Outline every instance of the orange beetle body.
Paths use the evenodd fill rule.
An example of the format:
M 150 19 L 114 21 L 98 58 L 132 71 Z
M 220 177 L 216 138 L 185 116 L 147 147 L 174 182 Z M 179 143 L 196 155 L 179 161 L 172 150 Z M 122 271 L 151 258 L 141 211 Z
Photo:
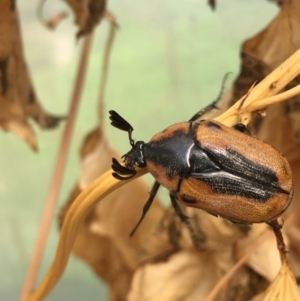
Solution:
M 287 161 L 276 149 L 264 142 L 251 136 L 251 135 L 243 124 L 238 124 L 231 128 L 211 120 L 197 122 L 199 112 L 188 122 L 177 123 L 157 134 L 148 142 L 139 141 L 135 143 L 131 137 L 133 129 L 130 124 L 114 111 L 110 111 L 112 125 L 129 133 L 129 138 L 132 149 L 123 156 L 125 167 L 113 158 L 113 176 L 121 180 L 127 179 L 136 175 L 135 167 L 146 167 L 156 180 L 144 209 L 139 224 L 150 207 L 160 185 L 166 187 L 170 192 L 171 201 L 176 211 L 184 222 L 189 226 L 188 220 L 180 210 L 177 200 L 187 206 L 202 209 L 213 215 L 223 217 L 234 222 L 249 224 L 274 221 L 287 208 L 291 201 L 293 189 L 291 169 Z
M 291 200 L 293 186 L 290 166 L 287 161 L 276 149 L 260 140 L 238 130 L 223 125 L 215 121 L 205 121 L 198 123 L 182 123 L 176 124 L 155 135 L 143 148 L 146 165 L 149 171 L 160 184 L 170 190 L 171 194 L 184 205 L 202 209 L 212 214 L 221 216 L 234 222 L 253 223 L 268 222 L 278 217 L 288 206 Z M 173 143 L 181 145 L 174 149 Z M 180 153 L 179 149 L 184 149 Z

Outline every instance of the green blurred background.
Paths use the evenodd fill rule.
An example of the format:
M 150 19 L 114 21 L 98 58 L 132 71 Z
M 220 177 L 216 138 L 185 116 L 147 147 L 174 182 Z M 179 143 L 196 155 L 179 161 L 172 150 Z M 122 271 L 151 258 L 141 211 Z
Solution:
M 134 137 L 147 141 L 152 135 L 173 123 L 189 119 L 194 113 L 218 95 L 222 79 L 225 73 L 230 71 L 235 73 L 227 83 L 227 88 L 238 73 L 239 67 L 239 49 L 242 41 L 258 32 L 275 16 L 278 9 L 274 4 L 263 0 L 230 0 L 217 1 L 217 9 L 213 13 L 204 0 L 189 0 L 183 1 L 163 0 L 111 0 L 108 4 L 109 9 L 114 13 L 120 26 L 114 43 L 106 95 L 106 110 L 115 109 L 129 120 L 135 128 Z M 34 125 L 38 138 L 39 152 L 34 154 L 28 146 L 12 134 L 0 132 L 1 157 L 0 190 L 1 209 L 0 214 L 0 280 L 0 300 L 18 300 L 39 226 L 41 216 L 64 124 L 52 131 L 42 131 Z M 49 31 L 40 24 L 36 16 L 36 11 L 39 1 L 18 1 L 24 44 L 24 49 L 38 97 L 47 111 L 60 115 L 67 115 L 80 46 L 75 37 L 76 30 L 70 11 L 69 18 L 61 23 L 55 31 Z M 79 172 L 78 149 L 85 134 L 97 124 L 96 110 L 101 63 L 108 27 L 103 21 L 95 33 L 87 78 L 73 139 L 59 201 L 39 276 L 39 281 L 50 265 L 54 256 L 58 239 L 57 216 L 76 180 Z M 107 295 L 106 288 L 86 265 L 72 256 L 60 282 L 46 300 L 105 300 Z M 123 153 L 129 149 L 126 135 L 111 128 L 106 115 L 106 131 L 111 145 Z M 44 10 L 46 15 L 50 16 L 62 10 L 69 10 L 62 1 L 47 1 Z

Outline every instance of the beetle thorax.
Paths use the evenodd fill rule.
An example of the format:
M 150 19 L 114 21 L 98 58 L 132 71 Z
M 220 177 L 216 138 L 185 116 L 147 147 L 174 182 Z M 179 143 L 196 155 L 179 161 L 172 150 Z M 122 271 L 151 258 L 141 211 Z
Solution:
M 125 165 L 129 168 L 134 170 L 134 166 L 143 167 L 147 166 L 146 165 L 143 151 L 143 147 L 145 144 L 145 142 L 141 141 L 137 141 L 129 152 L 123 156 Z

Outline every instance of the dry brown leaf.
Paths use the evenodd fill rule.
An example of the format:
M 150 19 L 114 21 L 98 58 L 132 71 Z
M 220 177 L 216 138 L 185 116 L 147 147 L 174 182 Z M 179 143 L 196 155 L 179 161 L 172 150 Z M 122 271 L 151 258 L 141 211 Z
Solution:
M 183 249 L 194 249 L 200 252 L 210 250 L 214 252 L 228 244 L 230 245 L 234 244 L 242 238 L 246 236 L 250 228 L 249 226 L 241 225 L 236 225 L 224 219 L 212 216 L 201 210 L 191 208 L 187 208 L 186 212 L 193 229 L 192 235 L 175 212 L 173 207 L 171 205 L 160 220 L 157 228 L 158 230 L 155 235 L 148 238 L 149 244 L 144 247 L 142 260 L 144 263 L 153 260 L 154 258 L 163 260 L 166 258 L 166 254 L 164 253 L 164 249 L 153 257 L 156 252 L 152 249 L 161 250 L 157 245 L 166 245 L 171 244 L 176 250 Z M 148 253 L 152 255 L 152 257 L 148 257 Z M 182 210 L 186 210 L 183 207 Z
M 37 141 L 33 130 L 31 126 L 28 122 L 30 118 L 34 119 L 43 129 L 56 127 L 61 118 L 46 114 L 40 105 L 37 101 L 23 55 L 21 36 L 19 26 L 18 16 L 14 2 L 7 0 L 2 0 L 0 6 L 0 124 L 3 130 L 13 132 L 18 136 L 25 141 L 35 150 L 37 150 Z
M 246 93 L 252 84 L 260 81 L 293 53 L 300 48 L 300 38 L 298 33 L 300 29 L 300 2 L 296 0 L 285 1 L 278 16 L 262 31 L 257 35 L 245 41 L 242 46 L 242 64 L 240 74 L 235 82 L 233 94 L 233 101 Z M 298 145 L 300 145 L 300 137 L 298 142 L 297 140 L 300 132 L 299 116 L 300 112 L 300 98 L 297 96 L 284 103 L 281 104 L 283 113 L 288 112 L 288 116 L 291 122 L 295 138 Z M 286 87 L 289 89 L 299 83 L 298 77 Z M 260 123 L 258 122 L 253 126 L 256 131 Z M 273 109 L 272 105 L 268 110 Z
M 300 48 L 300 39 L 299 35 L 300 25 L 300 2 L 295 0 L 290 1 L 285 1 L 278 16 L 261 32 L 257 35 L 245 41 L 242 47 L 242 65 L 240 74 L 235 83 L 233 91 L 233 98 L 244 95 L 254 81 L 259 81 L 263 78 L 293 53 L 296 49 Z M 292 168 L 294 183 L 294 197 L 291 205 L 284 215 L 284 217 L 288 216 L 291 212 L 300 212 L 300 120 L 300 97 L 297 96 L 285 102 L 270 106 L 266 111 L 267 115 L 262 119 L 259 115 L 251 125 L 253 134 L 280 150 L 288 160 Z M 279 268 L 279 257 L 275 255 L 271 248 L 267 251 L 262 249 L 268 248 L 267 243 L 259 248 L 256 253 L 250 261 L 253 268 L 260 272 L 270 280 L 274 277 L 275 270 Z M 300 222 L 295 219 L 294 224 L 285 230 L 290 242 L 290 255 L 292 267 L 298 266 L 297 271 L 297 276 L 300 276 L 300 265 L 299 261 L 300 245 L 297 239 L 295 242 L 295 235 L 291 235 L 289 231 L 298 233 L 300 226 Z M 271 252 L 277 259 L 273 261 L 273 267 L 264 264 L 263 252 Z M 287 88 L 291 88 L 299 83 L 299 77 L 289 84 Z M 260 253 L 262 254 L 261 259 L 255 258 Z M 252 265 L 255 261 L 257 266 Z M 261 266 L 266 266 L 263 270 Z
M 148 301 L 152 300 L 159 301 L 194 300 L 202 300 L 206 296 L 213 286 L 215 282 L 222 274 L 220 270 L 216 266 L 215 261 L 211 252 L 207 252 L 199 254 L 193 251 L 181 251 L 170 257 L 168 261 L 154 264 L 147 264 L 138 269 L 133 279 L 131 291 L 128 296 L 128 301 L 135 301 L 139 300 Z M 231 262 L 224 258 L 224 262 L 228 263 Z
M 186 213 L 192 225 L 196 239 L 196 248 L 192 241 L 190 233 L 182 223 L 172 207 L 166 213 L 159 224 L 158 230 L 155 236 L 149 237 L 145 255 L 142 260 L 145 266 L 140 266 L 134 277 L 132 290 L 130 294 L 132 300 L 159 300 L 165 298 L 169 300 L 203 300 L 209 291 L 208 288 L 212 288 L 226 271 L 235 263 L 239 256 L 240 251 L 237 243 L 246 237 L 250 228 L 249 226 L 234 224 L 224 219 L 214 217 L 201 210 L 188 208 Z M 250 269 L 244 267 L 231 281 L 222 294 L 218 296 L 218 300 L 245 300 L 251 297 L 265 288 L 267 283 L 256 273 Z M 178 250 L 176 254 L 183 252 L 183 254 L 193 254 L 185 260 L 181 262 L 176 260 L 175 255 L 166 254 L 162 252 L 156 254 L 155 258 L 147 256 L 148 253 L 155 254 L 152 250 L 157 246 L 158 242 L 162 243 L 164 241 L 169 242 Z M 176 289 L 181 278 L 180 295 Z M 203 277 L 201 273 L 208 275 L 212 275 L 212 277 Z M 177 270 L 173 274 L 173 278 L 171 274 L 172 268 Z M 215 272 L 219 270 L 219 276 L 215 278 Z M 164 287 L 160 287 L 161 283 L 168 283 Z M 197 259 L 197 266 L 195 263 L 195 256 Z M 194 273 L 198 276 L 195 280 Z M 156 277 L 152 276 L 155 271 Z M 189 276 L 184 275 L 185 271 Z M 182 263 L 182 267 L 177 265 Z
M 64 0 L 69 4 L 73 11 L 75 16 L 75 21 L 79 28 L 79 30 L 77 33 L 77 37 L 90 33 L 94 28 L 101 20 L 103 16 L 106 9 L 106 0 Z
M 263 293 L 261 293 L 246 301 L 262 301 L 264 295 L 264 291 Z
M 255 271 L 269 281 L 273 280 L 277 274 L 280 268 L 281 264 L 280 256 L 277 248 L 277 244 L 275 236 L 271 232 L 264 241 L 259 245 L 255 251 L 250 257 L 246 265 L 250 267 Z M 238 242 L 238 252 L 241 257 L 249 252 L 255 243 L 263 233 L 267 231 L 269 227 L 265 224 L 255 224 L 251 226 L 251 230 L 248 236 Z M 285 240 L 286 244 L 287 242 L 286 238 Z
M 300 292 L 293 273 L 285 259 L 283 262 L 280 271 L 277 276 L 267 289 L 264 297 L 262 301 L 300 301 Z
M 299 251 L 300 239 L 300 228 L 298 224 L 297 217 L 296 220 L 287 230 L 287 233 L 290 241 L 288 250 L 289 248 L 288 258 L 291 263 L 293 271 L 297 278 L 299 279 L 300 275 L 300 259 L 299 261 L 300 255 Z
M 215 284 L 230 267 L 233 263 L 232 256 L 232 246 L 224 246 L 224 243 L 221 249 L 214 252 L 210 250 L 199 252 L 191 249 L 181 250 L 171 256 L 165 261 L 154 263 L 149 263 L 139 267 L 134 276 L 131 289 L 128 296 L 128 301 L 135 301 L 139 300 L 148 301 L 169 301 L 183 300 L 187 301 L 200 300 L 204 300 Z M 264 282 L 259 276 L 248 269 L 244 268 L 239 271 L 236 276 L 230 283 L 218 296 L 217 300 L 222 301 L 239 301 L 248 299 L 256 292 L 261 291 L 264 287 Z
M 142 212 L 142 209 L 149 195 L 147 187 L 142 180 L 138 179 L 110 194 L 107 198 L 93 209 L 87 217 L 77 237 L 73 250 L 76 255 L 86 261 L 95 271 L 100 276 L 107 282 L 110 288 L 110 300 L 126 300 L 126 295 L 130 285 L 133 273 L 137 268 L 139 264 L 141 250 L 147 245 L 147 238 L 152 235 L 160 218 L 163 214 L 164 210 L 157 198 L 145 219 L 133 237 L 129 239 L 129 234 L 136 224 Z M 79 180 L 67 204 L 62 211 L 61 216 L 61 224 L 69 207 L 77 196 L 85 187 L 110 168 L 112 157 L 120 157 L 109 147 L 107 142 L 98 129 L 96 129 L 87 136 L 83 144 L 81 151 L 81 170 Z M 174 248 L 169 244 L 164 245 L 166 246 L 159 245 L 160 251 L 168 253 Z M 151 251 L 157 254 L 157 249 L 155 248 Z M 153 255 L 148 251 L 148 257 Z

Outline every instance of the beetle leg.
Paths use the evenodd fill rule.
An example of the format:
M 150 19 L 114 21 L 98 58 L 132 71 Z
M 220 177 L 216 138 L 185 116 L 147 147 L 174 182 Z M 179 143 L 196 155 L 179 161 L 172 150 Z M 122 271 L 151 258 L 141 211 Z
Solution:
M 130 237 L 132 237 L 139 226 L 146 215 L 146 214 L 150 208 L 155 197 L 157 193 L 160 186 L 160 185 L 156 180 L 150 192 L 149 198 L 148 199 L 143 208 L 142 215 L 140 219 L 132 231 L 131 230 Z
M 186 216 L 182 211 L 180 207 L 177 202 L 176 198 L 175 197 L 172 193 L 170 193 L 170 197 L 172 205 L 173 206 L 175 211 L 180 218 L 183 223 L 186 224 L 186 225 L 190 231 L 193 231 L 191 224 L 189 222 L 189 217 Z
M 225 86 L 225 83 L 228 77 L 231 72 L 229 72 L 225 74 L 222 80 L 222 83 L 220 91 L 218 95 L 217 99 L 216 99 L 211 103 L 199 111 L 194 115 L 193 116 L 189 121 L 190 122 L 194 121 L 198 119 L 205 114 L 213 109 L 219 109 L 217 106 L 217 104 L 220 100 L 222 97 Z
M 189 221 L 189 217 L 184 214 L 181 209 L 178 203 L 177 204 L 176 196 L 175 198 L 174 194 L 170 193 L 170 197 L 172 205 L 176 213 L 179 217 L 181 221 L 185 224 L 188 229 L 190 233 L 191 238 L 194 245 L 197 249 L 201 250 L 201 247 L 199 246 L 199 242 L 195 234 L 195 233 L 194 229 Z
M 241 132 L 250 136 L 252 136 L 252 135 L 245 125 L 241 123 L 239 123 L 235 125 L 231 128 L 235 128 L 234 129 L 239 131 L 240 132 Z
M 191 167 L 188 167 L 188 168 L 184 170 L 184 168 L 181 172 L 181 175 L 180 176 L 177 184 L 176 193 L 179 193 L 180 191 L 181 185 L 183 180 L 188 177 L 191 173 Z
M 190 122 L 192 122 L 198 119 L 202 116 L 207 113 L 213 109 L 218 109 L 217 105 L 216 107 L 218 101 L 220 100 L 218 99 L 216 100 L 215 100 L 211 103 L 205 107 L 203 108 L 194 115 L 192 117 L 189 121 Z
M 179 193 L 183 178 L 181 176 L 178 181 L 176 192 Z
M 280 252 L 287 253 L 288 251 L 288 250 L 285 244 L 281 229 L 284 223 L 280 224 L 277 219 L 267 222 L 267 224 L 272 228 L 276 238 L 277 244 L 277 248 L 278 248 Z

